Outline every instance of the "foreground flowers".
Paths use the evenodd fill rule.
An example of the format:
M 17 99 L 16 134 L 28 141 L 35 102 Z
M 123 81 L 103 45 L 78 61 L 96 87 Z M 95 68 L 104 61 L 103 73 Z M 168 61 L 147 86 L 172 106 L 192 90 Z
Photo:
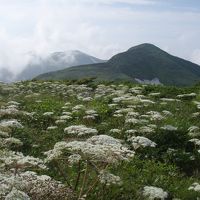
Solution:
M 5 198 L 6 200 L 17 199 L 23 200 L 28 199 L 40 200 L 41 199 L 50 199 L 48 200 L 60 198 L 61 199 L 71 199 L 71 197 L 73 197 L 71 190 L 69 189 L 61 183 L 52 179 L 51 177 L 44 175 L 39 176 L 35 172 L 27 171 L 25 172 L 21 172 L 15 175 L 10 172 L 5 174 L 0 173 L 0 199 L 4 199 Z
M 56 143 L 53 149 L 45 153 L 47 156 L 46 162 L 50 162 L 54 161 L 55 162 L 59 160 L 66 161 L 71 165 L 69 166 L 78 165 L 79 169 L 77 173 L 78 173 L 78 177 L 76 181 L 74 188 L 78 190 L 79 194 L 79 198 L 82 198 L 83 196 L 87 196 L 88 192 L 99 182 L 107 185 L 114 184 L 121 184 L 121 180 L 120 177 L 114 175 L 106 170 L 114 164 L 117 164 L 122 161 L 128 161 L 133 157 L 135 153 L 126 147 L 122 145 L 121 141 L 110 136 L 104 135 L 97 135 L 99 136 L 94 136 L 90 138 L 85 141 L 78 141 L 66 142 L 64 141 Z M 82 183 L 80 183 L 80 178 L 81 171 L 85 171 L 84 172 Z M 88 181 L 89 178 L 92 184 L 86 186 L 86 180 Z M 96 175 L 91 176 L 92 172 L 88 170 L 93 170 Z M 82 186 L 78 189 L 79 184 Z
M 50 177 L 46 175 L 38 175 L 37 173 L 30 171 L 25 171 L 29 169 L 48 170 L 43 160 L 32 156 L 26 155 L 26 156 L 22 153 L 17 151 L 13 151 L 13 148 L 18 148 L 24 145 L 18 138 L 12 137 L 13 132 L 20 128 L 21 130 L 25 127 L 16 119 L 5 119 L 0 121 L 0 199 L 11 200 L 32 200 L 30 199 L 38 200 L 45 199 L 50 200 L 59 198 L 64 200 L 67 199 L 72 199 L 73 195 L 71 190 L 60 182 L 54 180 Z M 13 108 L 12 109 L 16 109 L 19 104 L 16 102 L 9 102 L 9 112 L 1 109 L 1 114 L 3 113 L 6 117 L 15 114 L 21 114 L 22 112 L 14 110 L 11 112 L 11 103 Z
M 56 81 L 36 82 L 32 81 L 1 85 L 0 86 L 0 199 L 34 199 L 38 200 L 63 199 L 71 199 L 75 194 L 75 199 L 142 199 L 160 199 L 171 198 L 196 200 L 199 195 L 199 178 L 200 128 L 199 119 L 200 115 L 199 88 L 183 89 L 148 86 L 144 85 L 136 86 L 132 84 L 98 84 L 91 82 L 87 84 L 77 84 L 77 82 L 62 82 Z M 183 176 L 182 171 L 186 174 L 188 176 Z M 177 167 L 180 171 L 176 172 Z

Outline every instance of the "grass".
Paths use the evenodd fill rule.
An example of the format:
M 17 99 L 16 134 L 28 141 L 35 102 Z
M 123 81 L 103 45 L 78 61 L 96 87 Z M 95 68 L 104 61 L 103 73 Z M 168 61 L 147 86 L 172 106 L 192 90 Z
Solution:
M 192 117 L 192 113 L 199 112 L 193 101 L 199 101 L 200 97 L 199 93 L 200 89 L 198 85 L 188 88 L 182 88 L 159 86 L 144 86 L 141 95 L 145 95 L 145 97 L 155 102 L 155 104 L 150 104 L 149 106 L 135 107 L 133 112 L 138 112 L 140 117 L 150 111 L 156 111 L 160 113 L 164 110 L 170 111 L 173 115 L 162 120 L 149 122 L 156 125 L 155 132 L 144 135 L 158 144 L 156 148 L 142 148 L 137 150 L 135 158 L 129 162 L 114 166 L 108 170 L 122 177 L 123 185 L 107 187 L 98 185 L 94 192 L 88 195 L 88 199 L 94 199 L 98 196 L 105 200 L 115 199 L 118 200 L 144 199 L 141 194 L 143 186 L 150 185 L 160 187 L 169 192 L 170 198 L 191 199 L 196 199 L 200 195 L 198 192 L 188 191 L 188 187 L 194 182 L 198 182 L 200 175 L 200 156 L 194 148 L 188 151 L 187 145 L 190 138 L 188 135 L 188 128 L 191 126 L 200 126 L 200 119 Z M 52 149 L 55 143 L 63 140 L 67 140 L 68 136 L 63 132 L 64 128 L 73 125 L 83 124 L 89 127 L 96 128 L 100 134 L 106 134 L 123 140 L 128 146 L 127 139 L 128 135 L 124 132 L 129 129 L 139 129 L 142 125 L 129 125 L 125 124 L 125 116 L 118 118 L 112 117 L 117 109 L 109 107 L 108 103 L 113 103 L 111 97 L 107 94 L 99 99 L 94 99 L 88 102 L 84 102 L 75 97 L 81 94 L 93 96 L 98 85 L 90 81 L 86 83 L 91 87 L 90 92 L 86 91 L 85 92 L 76 91 L 76 87 L 72 90 L 75 95 L 70 95 L 67 86 L 75 82 L 51 82 L 47 83 L 39 82 L 28 82 L 20 83 L 23 87 L 21 93 L 15 89 L 10 92 L 1 91 L 0 106 L 6 105 L 7 101 L 14 100 L 20 102 L 20 109 L 29 113 L 35 112 L 34 116 L 18 115 L 7 115 L 1 116 L 1 120 L 11 118 L 16 118 L 23 124 L 24 128 L 12 130 L 12 136 L 20 139 L 24 145 L 19 149 L 14 149 L 22 152 L 27 155 L 32 155 L 36 157 L 44 158 L 43 152 Z M 83 104 L 86 110 L 96 110 L 99 116 L 93 121 L 83 119 L 85 112 L 72 113 L 72 119 L 63 124 L 59 125 L 56 130 L 47 131 L 47 127 L 56 125 L 55 122 L 64 111 L 71 111 L 74 106 L 79 104 Z M 178 95 L 192 92 L 198 93 L 196 97 L 192 99 L 182 100 L 179 102 L 170 102 L 166 104 L 162 104 L 160 98 L 174 98 Z M 60 175 L 51 164 L 47 173 L 56 179 L 65 182 L 61 174 Z M 177 131 L 167 131 L 159 129 L 163 126 L 168 124 L 179 128 Z M 110 129 L 120 129 L 122 134 L 110 133 Z M 74 168 L 71 171 L 65 172 L 74 178 L 76 169 Z M 128 105 L 122 103 L 117 105 L 120 109 L 127 108 Z M 149 97 L 148 93 L 159 93 L 159 97 Z M 122 83 L 130 88 L 138 86 L 131 83 Z M 53 116 L 42 116 L 46 112 L 54 112 Z M 68 109 L 62 109 L 66 102 L 71 103 Z M 168 153 L 169 148 L 176 150 L 172 154 Z M 34 96 L 33 93 L 38 93 L 38 96 Z M 118 83 L 115 88 L 120 88 Z M 112 83 L 106 83 L 109 87 Z M 63 170 L 66 167 L 62 165 Z M 140 132 L 137 134 L 142 136 Z

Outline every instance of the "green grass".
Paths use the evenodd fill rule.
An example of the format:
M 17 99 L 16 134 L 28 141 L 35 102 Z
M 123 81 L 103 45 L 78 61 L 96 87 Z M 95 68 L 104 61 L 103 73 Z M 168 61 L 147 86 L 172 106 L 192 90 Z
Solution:
M 174 114 L 163 120 L 150 122 L 151 123 L 157 125 L 156 132 L 144 135 L 158 144 L 156 148 L 151 148 L 137 149 L 135 157 L 129 162 L 114 166 L 109 170 L 121 177 L 123 181 L 122 186 L 102 187 L 100 184 L 87 198 L 93 200 L 99 195 L 105 200 L 121 200 L 144 199 L 141 194 L 143 186 L 150 185 L 160 187 L 169 193 L 170 197 L 184 199 L 182 200 L 196 199 L 200 194 L 193 191 L 188 191 L 188 187 L 194 182 L 200 181 L 200 156 L 194 148 L 188 149 L 188 141 L 190 138 L 187 133 L 187 129 L 191 126 L 200 126 L 200 122 L 199 118 L 191 118 L 192 113 L 199 112 L 193 101 L 200 101 L 200 90 L 199 86 L 195 86 L 188 88 L 182 88 L 158 86 L 145 86 L 142 91 L 143 96 L 153 92 L 160 92 L 160 97 L 147 97 L 156 103 L 145 107 L 136 107 L 134 111 L 142 115 L 150 111 L 156 111 L 161 113 L 164 110 L 168 110 Z M 36 157 L 44 158 L 43 152 L 52 149 L 55 143 L 60 141 L 69 139 L 62 129 L 71 125 L 85 124 L 86 126 L 96 128 L 100 134 L 107 134 L 126 141 L 127 137 L 124 130 L 131 129 L 137 129 L 142 125 L 126 125 L 124 122 L 126 117 L 118 118 L 113 117 L 115 110 L 107 105 L 113 101 L 109 98 L 94 99 L 89 102 L 83 102 L 74 97 L 67 94 L 61 89 L 49 88 L 42 82 L 23 82 L 24 88 L 22 94 L 15 90 L 11 93 L 2 93 L 2 97 L 0 101 L 0 105 L 4 105 L 10 100 L 21 102 L 20 109 L 29 112 L 35 112 L 34 117 L 21 115 L 13 116 L 2 116 L 1 119 L 16 118 L 23 124 L 24 129 L 16 129 L 12 131 L 12 136 L 21 139 L 24 145 L 20 148 L 15 150 L 21 151 L 27 155 L 32 155 Z M 93 121 L 83 120 L 84 112 L 82 111 L 77 114 L 72 114 L 73 118 L 62 125 L 59 125 L 57 130 L 47 131 L 47 127 L 55 125 L 55 121 L 61 114 L 63 110 L 62 108 L 67 101 L 72 103 L 66 111 L 71 111 L 71 108 L 78 104 L 84 104 L 86 110 L 92 109 L 97 111 L 99 116 Z M 196 98 L 192 99 L 184 100 L 175 103 L 171 102 L 166 105 L 160 104 L 160 98 L 176 98 L 176 95 L 194 92 L 198 94 Z M 56 179 L 65 182 L 63 178 L 54 167 L 50 164 L 48 173 Z M 166 124 L 177 126 L 179 130 L 171 132 L 159 129 Z M 92 86 L 91 95 L 93 95 L 97 85 L 91 81 L 85 80 L 88 85 Z M 39 93 L 39 96 L 27 97 L 30 87 L 34 93 Z M 110 129 L 115 129 L 117 128 L 122 130 L 122 134 L 110 133 Z M 54 112 L 54 116 L 44 117 L 43 112 Z M 73 84 L 76 82 L 57 82 L 58 85 L 64 84 L 65 85 Z M 167 152 L 168 148 L 172 148 L 176 150 L 172 155 Z M 72 177 L 75 176 L 75 168 L 68 172 Z M 122 83 L 130 87 L 139 86 L 129 82 L 130 83 Z M 119 104 L 119 108 L 126 108 L 127 104 Z M 195 160 L 190 160 L 191 156 L 195 157 Z M 36 100 L 41 100 L 41 103 L 37 103 Z M 106 83 L 108 86 L 112 83 Z

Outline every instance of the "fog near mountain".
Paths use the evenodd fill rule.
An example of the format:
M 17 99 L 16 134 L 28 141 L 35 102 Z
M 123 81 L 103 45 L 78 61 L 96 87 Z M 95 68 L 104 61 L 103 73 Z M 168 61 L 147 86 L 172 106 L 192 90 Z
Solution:
M 141 84 L 145 84 L 156 85 L 162 85 L 162 84 L 158 78 L 153 78 L 155 79 L 149 80 L 145 79 L 143 80 L 136 78 L 135 77 L 135 81 L 136 81 Z
M 72 50 L 74 51 L 59 52 L 55 52 L 45 57 L 38 56 L 33 54 L 32 58 L 29 62 L 25 67 L 22 72 L 15 77 L 15 80 L 29 80 L 40 74 L 63 69 L 68 67 L 80 65 L 90 64 L 101 63 L 105 62 L 105 61 L 89 55 L 80 51 L 76 50 Z
M 5 82 L 11 82 L 13 80 L 14 76 L 14 74 L 12 72 L 5 68 L 1 68 L 0 71 L 0 81 Z

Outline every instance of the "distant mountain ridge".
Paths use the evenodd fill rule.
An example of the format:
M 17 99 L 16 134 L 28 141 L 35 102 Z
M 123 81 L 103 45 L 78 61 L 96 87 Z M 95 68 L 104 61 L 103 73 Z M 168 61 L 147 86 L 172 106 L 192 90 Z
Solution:
M 43 57 L 34 55 L 30 62 L 28 64 L 21 73 L 17 75 L 16 80 L 29 80 L 42 73 L 47 73 L 47 72 L 60 70 L 69 67 L 79 65 L 81 65 L 99 63 L 105 62 L 105 61 L 89 55 L 80 51 L 76 50 L 72 50 L 74 51 L 59 52 L 55 52 L 44 58 Z
M 171 55 L 159 48 L 152 44 L 145 43 L 131 48 L 128 51 L 120 53 L 112 57 L 111 59 L 104 63 L 93 64 L 81 66 L 72 67 L 59 71 L 42 74 L 36 77 L 36 79 L 47 80 L 79 79 L 85 78 L 94 77 L 98 80 L 119 80 L 138 81 L 142 82 L 143 81 L 150 82 L 156 80 L 156 82 L 161 84 L 170 85 L 185 86 L 194 84 L 200 81 L 200 66 L 198 65 L 178 57 Z

